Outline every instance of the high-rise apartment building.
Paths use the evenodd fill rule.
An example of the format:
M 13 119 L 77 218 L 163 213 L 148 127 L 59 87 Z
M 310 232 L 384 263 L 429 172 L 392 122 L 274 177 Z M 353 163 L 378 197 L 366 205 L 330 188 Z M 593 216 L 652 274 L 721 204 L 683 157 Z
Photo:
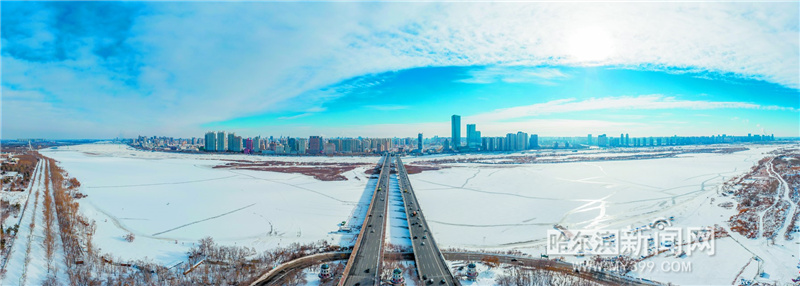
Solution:
M 516 137 L 517 142 L 515 144 L 515 151 L 525 150 L 529 148 L 527 147 L 528 141 L 528 134 L 524 132 L 518 131 Z
M 253 139 L 253 143 L 252 150 L 254 153 L 259 152 L 260 152 L 261 148 L 261 140 L 262 140 L 260 136 L 258 136 Z
M 452 115 L 451 118 L 451 147 L 453 150 L 457 150 L 460 148 L 461 144 L 461 136 L 460 121 L 461 117 L 458 115 Z
M 310 135 L 308 143 L 309 142 L 308 146 L 307 153 L 312 154 L 320 154 L 323 150 L 324 146 L 322 137 L 320 136 L 311 136 Z
M 476 125 L 474 124 L 467 124 L 467 147 L 472 150 L 475 150 L 480 149 L 481 145 L 481 140 L 480 131 L 476 131 Z
M 529 144 L 529 148 L 527 149 L 538 149 L 539 147 L 538 138 L 538 134 L 533 134 L 531 136 L 530 134 Z
M 602 134 L 597 137 L 598 139 L 598 144 L 596 144 L 600 147 L 608 147 L 609 142 L 606 134 Z
M 227 147 L 226 151 L 236 151 L 235 149 L 236 145 L 234 141 L 235 141 L 236 134 L 232 132 L 227 135 Z
M 418 133 L 418 139 L 417 141 L 418 149 L 421 153 L 423 150 L 423 135 L 422 133 Z
M 217 145 L 216 151 L 219 152 L 223 152 L 227 151 L 228 147 L 228 142 L 226 137 L 226 133 L 224 131 L 221 131 L 217 132 L 217 137 L 216 141 Z
M 207 152 L 216 151 L 216 133 L 212 131 L 210 131 L 205 134 L 205 143 L 204 147 Z
M 517 149 L 516 148 L 517 139 L 516 136 L 518 136 L 514 133 L 507 133 L 504 144 L 503 145 L 503 150 L 510 151 Z

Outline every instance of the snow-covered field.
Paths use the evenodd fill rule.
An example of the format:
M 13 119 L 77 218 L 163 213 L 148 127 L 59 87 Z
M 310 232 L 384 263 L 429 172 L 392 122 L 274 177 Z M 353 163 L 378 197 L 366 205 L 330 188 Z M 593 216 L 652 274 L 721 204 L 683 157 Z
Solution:
M 164 264 L 182 259 L 186 250 L 201 237 L 212 236 L 219 243 L 266 249 L 295 242 L 308 242 L 322 239 L 345 245 L 352 244 L 354 236 L 336 233 L 337 224 L 343 221 L 354 222 L 353 216 L 360 217 L 369 198 L 365 191 L 372 189 L 362 166 L 346 173 L 347 181 L 322 182 L 300 174 L 210 168 L 224 160 L 272 160 L 277 161 L 377 163 L 378 157 L 303 157 L 183 154 L 138 151 L 123 145 L 92 144 L 43 150 L 42 154 L 53 158 L 82 183 L 81 191 L 89 196 L 80 200 L 82 212 L 98 223 L 95 243 L 105 252 L 127 259 L 150 258 Z M 558 223 L 571 229 L 590 228 L 617 229 L 647 224 L 657 217 L 675 216 L 674 227 L 722 225 L 734 211 L 716 207 L 721 200 L 717 194 L 721 182 L 746 171 L 776 146 L 753 145 L 750 150 L 728 154 L 692 153 L 664 159 L 509 165 L 493 165 L 466 163 L 447 164 L 450 168 L 414 174 L 410 178 L 440 248 L 515 249 L 538 256 L 544 249 L 546 231 Z M 640 272 L 635 275 L 660 281 L 695 284 L 729 284 L 754 253 L 763 252 L 765 272 L 783 283 L 796 276 L 798 245 L 768 246 L 764 242 L 735 236 L 718 241 L 716 257 L 692 258 L 695 273 Z M 387 238 L 396 245 L 402 242 L 402 231 L 391 226 Z M 408 163 L 446 156 L 427 156 L 404 159 Z M 129 231 L 137 236 L 131 244 L 122 238 Z M 466 159 L 474 155 L 457 155 Z
M 24 211 L 18 221 L 19 227 L 16 238 L 11 246 L 11 250 L 4 266 L 7 274 L 0 281 L 0 285 L 41 285 L 50 276 L 60 284 L 67 284 L 68 280 L 62 244 L 58 234 L 58 225 L 54 222 L 54 248 L 51 265 L 48 265 L 44 241 L 45 235 L 44 202 L 46 194 L 45 188 L 52 190 L 52 182 L 46 182 L 45 177 L 49 176 L 47 171 L 49 165 L 44 161 L 40 161 L 36 168 L 32 184 L 21 194 L 28 194 L 28 198 L 20 199 L 19 193 L 4 193 L 4 199 L 6 194 L 12 194 L 24 207 Z
M 558 223 L 570 229 L 596 229 L 623 230 L 648 224 L 658 218 L 674 216 L 673 226 L 678 228 L 726 225 L 725 221 L 736 212 L 716 206 L 723 200 L 716 192 L 724 181 L 745 172 L 768 152 L 778 148 L 774 146 L 749 146 L 750 150 L 728 154 L 685 154 L 663 159 L 493 166 L 466 163 L 449 164 L 457 167 L 425 172 L 410 176 L 433 233 L 442 247 L 502 250 L 515 249 L 537 256 L 545 253 L 546 232 Z M 787 283 L 797 276 L 798 252 L 800 245 L 767 245 L 765 240 L 749 240 L 734 233 L 733 238 L 720 239 L 715 255 L 710 257 L 703 253 L 696 253 L 689 257 L 694 267 L 692 271 L 640 271 L 635 276 L 666 282 L 685 284 L 730 284 L 741 269 L 755 254 L 764 259 L 764 271 L 774 280 Z M 652 258 L 659 269 L 666 255 Z M 741 275 L 752 280 L 755 270 Z M 566 257 L 577 262 L 582 259 Z
M 89 196 L 79 201 L 84 214 L 98 223 L 94 243 L 104 252 L 126 259 L 150 258 L 165 265 L 184 259 L 186 251 L 201 238 L 211 236 L 219 243 L 252 247 L 261 250 L 287 245 L 294 242 L 311 242 L 323 239 L 335 244 L 352 244 L 353 236 L 335 233 L 340 222 L 347 221 L 362 198 L 368 179 L 362 167 L 346 173 L 347 181 L 323 182 L 305 175 L 284 173 L 213 168 L 223 156 L 188 155 L 137 151 L 126 146 L 106 144 L 93 144 L 52 149 L 40 151 L 46 156 L 54 158 L 71 175 L 82 182 L 81 192 Z M 137 237 L 131 244 L 122 238 L 129 232 Z

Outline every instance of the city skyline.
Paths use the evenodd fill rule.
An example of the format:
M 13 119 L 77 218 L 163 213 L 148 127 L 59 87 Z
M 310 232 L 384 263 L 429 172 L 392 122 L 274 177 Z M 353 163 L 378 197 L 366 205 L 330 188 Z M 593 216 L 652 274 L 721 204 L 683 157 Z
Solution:
M 189 138 L 210 130 L 228 130 L 237 134 L 340 137 L 412 137 L 418 133 L 447 138 L 451 130 L 446 115 L 461 114 L 461 121 L 476 124 L 484 137 L 500 136 L 519 130 L 544 136 L 577 136 L 628 133 L 640 136 L 706 136 L 714 134 L 773 134 L 777 137 L 800 137 L 800 59 L 797 35 L 799 3 L 642 3 L 631 5 L 607 3 L 411 3 L 186 3 L 42 3 L 2 2 L 2 138 L 37 138 L 60 139 L 131 137 L 150 133 Z M 708 9 L 724 12 L 707 15 Z

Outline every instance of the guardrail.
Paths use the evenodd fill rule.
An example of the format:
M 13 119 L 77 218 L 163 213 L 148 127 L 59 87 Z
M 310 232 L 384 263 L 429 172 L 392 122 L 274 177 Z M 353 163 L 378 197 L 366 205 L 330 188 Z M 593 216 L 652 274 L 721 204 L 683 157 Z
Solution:
M 299 258 L 284 263 L 274 268 L 260 277 L 249 286 L 272 285 L 276 285 L 283 276 L 279 275 L 281 273 L 286 274 L 292 271 L 301 270 L 319 263 L 341 260 L 348 260 L 351 256 L 351 252 L 331 252 L 311 255 Z M 501 259 L 501 263 L 513 263 L 513 259 L 529 262 L 531 264 L 525 266 L 536 268 L 540 266 L 555 265 L 560 265 L 563 267 L 573 267 L 573 263 L 533 257 L 493 253 L 472 252 L 470 251 L 461 252 L 455 251 L 443 251 L 441 255 L 450 260 L 477 260 L 484 257 L 494 257 Z M 603 279 L 596 277 L 592 280 L 599 281 L 606 281 L 614 284 L 653 285 L 664 285 L 664 284 L 646 279 L 630 277 L 609 272 L 594 271 L 595 274 L 601 275 Z M 384 258 L 389 258 L 409 260 L 414 260 L 414 252 L 394 252 L 384 254 Z
M 437 243 L 434 236 L 431 231 L 424 216 L 413 188 L 410 184 L 410 179 L 408 179 L 407 171 L 400 158 L 401 157 L 396 157 L 399 173 L 403 175 L 406 183 L 409 185 L 405 186 L 409 191 L 410 195 L 416 203 L 416 207 L 421 210 L 418 213 L 421 222 L 424 223 L 424 229 L 429 230 L 430 234 L 430 242 L 437 253 L 439 257 L 439 262 L 445 271 L 449 274 L 450 280 L 454 282 L 456 285 L 460 285 L 459 281 L 455 279 L 449 269 L 448 265 L 446 264 L 446 260 Z M 417 271 L 419 277 L 419 262 L 415 255 L 415 262 L 417 266 L 418 264 Z M 412 240 L 412 249 L 416 254 L 416 245 Z M 405 204 L 405 196 L 403 196 L 401 191 L 401 195 Z M 408 216 L 408 211 L 406 210 L 407 219 L 411 220 Z M 399 182 L 402 182 L 403 180 L 398 179 Z
M 386 168 L 387 162 L 389 160 L 389 156 L 384 156 L 377 184 L 373 192 L 373 196 L 371 202 L 364 220 L 362 223 L 356 243 L 353 248 L 352 252 L 357 254 L 365 233 L 366 229 L 364 225 L 367 221 L 374 205 L 375 204 L 371 203 L 375 201 L 378 188 L 380 188 L 383 177 L 384 172 Z M 338 286 L 343 286 L 346 280 L 357 256 L 358 255 L 351 255 L 343 271 L 342 277 L 339 281 Z
M 412 220 L 412 216 L 411 218 L 408 208 L 407 210 L 408 204 L 406 201 L 405 195 L 402 194 L 406 190 L 407 186 L 405 186 L 402 179 L 398 178 L 398 182 L 400 182 L 401 188 L 401 198 L 403 199 L 404 207 L 404 212 L 406 213 L 407 221 L 410 223 Z M 411 242 L 412 248 L 412 255 L 416 266 L 417 276 L 420 277 L 419 268 L 420 262 L 417 256 L 413 254 L 413 253 L 417 253 L 417 248 L 416 244 L 413 240 L 413 234 L 410 233 L 412 241 Z M 405 173 L 405 168 L 398 156 L 397 160 L 398 162 L 398 175 Z M 409 230 L 412 228 L 409 223 Z

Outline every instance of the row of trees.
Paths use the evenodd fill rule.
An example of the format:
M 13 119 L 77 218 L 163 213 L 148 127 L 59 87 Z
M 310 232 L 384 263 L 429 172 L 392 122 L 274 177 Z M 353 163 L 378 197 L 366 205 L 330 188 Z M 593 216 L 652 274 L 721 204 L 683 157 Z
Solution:
M 58 167 L 55 160 L 43 157 L 48 160 L 49 182 L 52 188 L 47 188 L 44 196 L 46 233 L 58 233 L 63 244 L 66 272 L 69 277 L 69 285 L 239 285 L 248 284 L 270 269 L 284 262 L 308 255 L 342 250 L 337 245 L 331 245 L 326 241 L 307 244 L 294 243 L 285 247 L 259 253 L 254 248 L 218 245 L 211 237 L 201 239 L 187 254 L 189 258 L 178 266 L 166 267 L 149 260 L 126 261 L 107 255 L 101 255 L 92 244 L 92 237 L 95 231 L 95 223 L 80 214 L 78 199 L 82 196 L 79 192 L 80 183 L 77 179 L 69 177 L 66 171 Z M 52 263 L 56 245 L 56 237 L 45 238 L 45 247 L 48 257 L 48 266 Z M 52 276 L 42 283 L 53 286 L 57 281 Z M 55 222 L 48 226 L 48 221 Z
M 495 279 L 495 284 L 501 286 L 523 286 L 546 285 L 551 285 L 555 286 L 566 285 L 586 286 L 601 285 L 601 284 L 579 277 L 557 272 L 539 269 L 534 269 L 516 266 L 512 266 L 507 270 L 505 275 L 501 275 Z
M 50 176 L 45 175 L 45 192 L 43 202 L 43 214 L 44 230 L 45 236 L 42 242 L 46 257 L 48 272 L 55 276 L 56 271 L 53 268 L 53 259 L 56 248 L 55 233 L 55 217 L 54 210 L 55 208 L 53 200 L 53 194 L 50 187 L 51 183 Z M 54 276 L 52 280 L 56 280 Z
M 55 160 L 47 158 L 52 187 L 53 198 L 61 241 L 64 249 L 65 263 L 69 277 L 70 285 L 94 285 L 95 280 L 90 273 L 97 265 L 98 258 L 93 250 L 92 239 L 95 229 L 94 221 L 90 222 L 79 212 L 79 204 L 71 193 L 77 192 L 76 185 L 69 182 L 78 180 L 66 179 L 68 175 L 62 168 L 58 167 Z

